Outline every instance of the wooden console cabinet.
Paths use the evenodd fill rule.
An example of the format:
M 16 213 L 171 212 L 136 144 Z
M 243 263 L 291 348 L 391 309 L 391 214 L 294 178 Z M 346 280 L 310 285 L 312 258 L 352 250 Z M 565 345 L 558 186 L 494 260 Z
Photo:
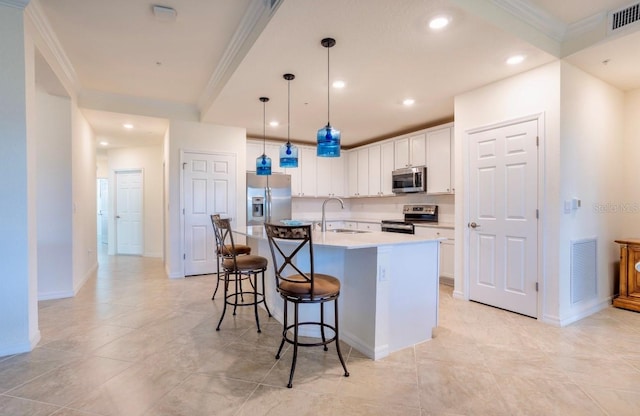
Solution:
M 619 296 L 613 299 L 613 306 L 640 312 L 640 239 L 625 239 L 623 240 L 615 240 L 616 243 L 620 244 L 620 277 Z

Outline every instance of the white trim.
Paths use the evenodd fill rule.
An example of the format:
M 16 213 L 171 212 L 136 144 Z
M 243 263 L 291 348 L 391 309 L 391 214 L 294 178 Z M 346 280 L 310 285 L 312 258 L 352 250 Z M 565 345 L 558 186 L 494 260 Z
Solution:
M 489 0 L 494 4 L 535 28 L 557 42 L 561 42 L 566 38 L 567 26 L 564 22 L 549 14 L 541 8 L 536 6 L 530 2 L 525 0 Z
M 237 68 L 265 27 L 283 0 L 252 0 L 234 34 L 227 46 L 220 60 L 198 100 L 198 105 L 201 111 L 206 111 L 205 107 L 210 106 L 214 101 L 228 80 Z
M 74 291 L 50 291 L 52 292 L 39 293 L 38 296 L 38 301 L 42 301 L 58 299 L 69 298 L 74 297 L 75 294 Z
M 63 72 L 66 80 L 74 89 L 77 94 L 79 87 L 79 81 L 75 70 L 71 62 L 68 58 L 64 50 L 39 3 L 37 2 L 31 2 L 29 6 L 26 10 L 27 15 L 40 35 L 46 47 L 56 61 Z
M 600 13 L 593 15 L 572 23 L 567 26 L 567 32 L 565 37 L 568 38 L 576 37 L 585 33 L 598 29 L 607 18 L 607 13 Z

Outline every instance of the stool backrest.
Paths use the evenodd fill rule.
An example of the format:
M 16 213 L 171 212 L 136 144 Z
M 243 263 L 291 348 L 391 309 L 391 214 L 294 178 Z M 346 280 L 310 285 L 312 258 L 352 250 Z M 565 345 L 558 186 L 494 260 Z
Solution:
M 234 266 L 238 266 L 235 263 L 235 245 L 232 232 L 231 231 L 230 219 L 222 219 L 219 214 L 214 214 L 210 216 L 214 230 L 214 233 L 216 237 L 217 253 L 225 258 L 234 259 Z
M 270 224 L 264 224 L 272 256 L 277 286 L 278 288 L 281 281 L 286 281 L 299 284 L 310 285 L 310 291 L 311 297 L 313 300 L 314 286 L 314 265 L 313 254 L 312 231 L 311 225 L 302 225 L 290 226 Z M 295 258 L 298 254 L 302 254 L 306 251 L 308 253 L 309 263 L 309 271 L 302 271 L 296 263 Z M 298 242 L 298 244 L 286 244 L 285 241 L 291 241 Z M 290 277 L 295 275 L 295 279 Z

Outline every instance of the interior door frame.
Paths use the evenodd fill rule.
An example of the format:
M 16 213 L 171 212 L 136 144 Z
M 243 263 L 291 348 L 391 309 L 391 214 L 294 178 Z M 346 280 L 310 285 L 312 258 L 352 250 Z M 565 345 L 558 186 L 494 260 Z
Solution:
M 229 156 L 234 158 L 236 167 L 235 172 L 237 180 L 238 162 L 238 156 L 236 153 L 221 151 L 189 149 L 180 149 L 179 166 L 180 177 L 179 182 L 179 196 L 180 228 L 179 232 L 180 238 L 180 262 L 180 270 L 183 272 L 181 277 L 185 278 L 185 261 L 184 254 L 186 249 L 185 236 L 185 217 L 184 213 L 185 209 L 185 203 L 184 199 L 185 193 L 184 180 L 185 174 L 184 172 L 185 154 L 190 154 L 192 153 L 210 155 L 222 155 Z M 235 196 L 236 201 L 234 201 L 236 212 L 238 212 L 237 197 L 237 193 Z M 239 184 L 236 179 L 236 191 Z
M 529 121 L 537 121 L 538 129 L 538 176 L 537 180 L 538 190 L 537 199 L 538 203 L 537 240 L 537 257 L 536 261 L 538 273 L 537 319 L 541 320 L 544 316 L 544 308 L 546 297 L 546 283 L 545 254 L 543 250 L 545 237 L 544 233 L 546 198 L 545 180 L 546 174 L 544 169 L 546 156 L 545 145 L 545 114 L 542 112 L 465 130 L 463 143 L 464 173 L 464 220 L 463 224 L 464 230 L 463 291 L 462 295 L 465 300 L 470 301 L 470 243 L 471 235 L 468 225 L 471 217 L 470 206 L 470 178 L 469 141 L 472 134 L 484 131 Z

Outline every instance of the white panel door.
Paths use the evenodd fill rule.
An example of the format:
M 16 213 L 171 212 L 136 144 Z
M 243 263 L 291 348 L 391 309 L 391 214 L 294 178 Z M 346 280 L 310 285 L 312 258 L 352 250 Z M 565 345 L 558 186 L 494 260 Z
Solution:
M 210 214 L 218 214 L 232 219 L 232 225 L 236 215 L 236 161 L 234 156 L 223 154 L 183 153 L 183 186 L 185 245 L 184 261 L 185 267 L 185 276 L 215 273 L 217 269 L 217 258 L 215 254 L 215 239 L 210 218 Z
M 142 170 L 132 170 L 130 171 L 119 171 L 115 173 L 116 189 L 116 199 L 115 203 L 116 209 L 116 254 L 131 255 L 142 255 L 143 251 L 143 214 L 142 210 L 143 200 L 143 191 Z
M 537 275 L 537 171 L 538 149 L 537 144 L 538 120 L 532 120 L 474 133 L 469 135 L 470 163 L 470 177 L 469 268 L 470 282 L 469 289 L 470 299 L 533 317 L 537 317 L 537 293 L 536 289 Z

